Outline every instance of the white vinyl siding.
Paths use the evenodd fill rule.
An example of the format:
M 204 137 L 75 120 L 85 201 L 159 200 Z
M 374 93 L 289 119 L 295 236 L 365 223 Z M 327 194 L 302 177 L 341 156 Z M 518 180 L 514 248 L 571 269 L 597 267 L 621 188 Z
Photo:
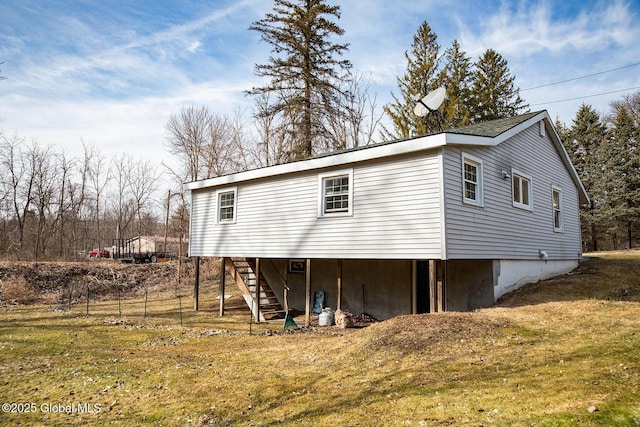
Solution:
M 539 136 L 539 124 L 534 125 L 494 147 L 474 147 L 464 146 L 464 153 L 482 159 L 484 174 L 484 209 L 471 209 L 462 201 L 460 185 L 462 174 L 460 158 L 462 151 L 461 147 L 449 146 L 445 148 L 444 161 L 446 243 L 447 259 L 539 259 L 539 250 L 545 250 L 551 259 L 578 259 L 581 253 L 581 242 L 577 188 L 549 138 Z M 536 188 L 550 189 L 553 184 L 562 189 L 564 233 L 561 240 L 552 226 L 553 222 L 552 198 L 548 191 L 532 191 L 531 205 L 536 208 L 532 211 L 513 208 L 512 180 L 502 178 L 502 170 L 527 171 Z
M 538 122 L 528 122 L 527 126 L 500 139 L 458 135 L 443 134 L 386 144 L 380 146 L 240 173 L 188 184 L 192 199 L 190 250 L 191 256 L 240 256 L 299 259 L 311 258 L 374 259 L 490 259 L 539 260 L 540 250 L 549 254 L 549 260 L 575 260 L 581 257 L 581 246 L 578 201 L 579 182 L 561 147 L 551 142 L 557 137 L 545 112 L 549 132 L 541 136 Z M 321 215 L 325 200 L 321 177 L 344 175 L 349 172 L 347 211 Z M 535 210 L 514 209 L 512 180 L 507 170 L 525 171 L 531 182 L 530 204 Z M 235 184 L 233 216 L 235 225 L 218 223 L 218 192 L 230 189 Z M 562 224 L 562 235 L 554 225 L 555 221 L 552 190 L 554 186 L 561 190 L 560 220 Z M 581 191 L 581 200 L 588 202 L 588 196 Z M 469 183 L 469 192 L 465 198 L 465 182 Z M 465 178 L 465 158 L 469 167 Z
M 392 259 L 439 258 L 441 254 L 440 149 L 407 156 L 396 156 L 379 161 L 354 164 L 351 169 L 352 215 L 329 215 L 318 218 L 318 180 L 320 175 L 327 176 L 344 174 L 344 167 L 329 170 L 294 173 L 268 179 L 260 179 L 237 184 L 236 226 L 215 225 L 210 217 L 215 199 L 215 188 L 192 191 L 192 213 L 190 251 L 191 256 L 243 256 L 300 259 L 309 258 L 369 258 Z

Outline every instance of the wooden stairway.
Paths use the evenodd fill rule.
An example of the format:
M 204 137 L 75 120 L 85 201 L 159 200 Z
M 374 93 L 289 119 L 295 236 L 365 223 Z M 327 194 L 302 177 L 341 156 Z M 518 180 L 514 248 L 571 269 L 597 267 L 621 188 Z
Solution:
M 232 274 L 236 283 L 253 315 L 254 319 L 261 321 L 284 318 L 285 311 L 261 272 L 258 281 L 255 273 L 256 265 L 255 259 L 249 258 L 227 258 L 227 266 Z M 259 299 L 256 296 L 256 285 L 259 281 Z M 256 305 L 256 299 L 259 300 L 259 309 Z

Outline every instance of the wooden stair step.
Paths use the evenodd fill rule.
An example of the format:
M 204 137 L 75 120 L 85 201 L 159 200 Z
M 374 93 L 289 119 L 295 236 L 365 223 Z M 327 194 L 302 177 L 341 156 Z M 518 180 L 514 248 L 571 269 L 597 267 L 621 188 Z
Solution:
M 264 304 L 261 302 L 260 306 L 263 307 L 280 307 L 280 304 L 276 302 L 274 303 L 270 303 Z
M 259 278 L 255 273 L 256 264 L 254 260 L 245 258 L 230 258 L 230 265 L 235 271 L 236 275 L 242 282 L 240 286 L 248 292 L 245 296 L 249 305 L 251 300 L 257 299 L 256 293 L 259 293 L 259 310 L 260 316 L 284 316 L 285 312 L 275 293 L 261 273 Z

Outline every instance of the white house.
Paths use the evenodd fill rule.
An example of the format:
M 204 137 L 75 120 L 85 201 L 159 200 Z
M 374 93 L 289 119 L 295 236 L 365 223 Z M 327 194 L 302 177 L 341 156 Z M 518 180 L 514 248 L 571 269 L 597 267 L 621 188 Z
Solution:
M 325 305 L 382 319 L 402 314 L 448 310 L 465 311 L 493 304 L 498 297 L 525 284 L 573 270 L 582 256 L 578 205 L 591 203 L 546 110 L 454 129 L 435 134 L 366 146 L 294 162 L 184 184 L 191 194 L 190 256 L 227 257 L 232 270 L 240 258 L 250 260 L 247 270 L 259 269 L 258 276 L 264 278 L 263 290 L 270 286 L 280 303 L 285 282 L 289 290 L 289 306 L 309 313 L 311 295 L 318 290 L 325 291 Z

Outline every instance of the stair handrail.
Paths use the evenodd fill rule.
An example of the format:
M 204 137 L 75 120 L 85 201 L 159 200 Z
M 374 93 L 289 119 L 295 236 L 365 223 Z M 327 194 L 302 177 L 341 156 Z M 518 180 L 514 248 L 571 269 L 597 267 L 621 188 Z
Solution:
M 277 275 L 280 280 L 281 284 L 282 284 L 283 288 L 289 289 L 288 284 L 282 276 L 279 271 L 273 260 L 269 259 L 268 260 L 269 262 L 273 268 Z
M 261 312 L 260 307 L 255 307 L 257 306 L 256 301 L 253 295 L 248 288 L 242 275 L 237 269 L 232 258 L 227 258 L 227 262 L 229 266 L 233 269 L 234 275 L 234 281 L 241 291 L 244 297 L 250 299 L 250 310 L 255 318 L 264 321 L 264 317 Z M 257 282 L 256 289 L 258 291 L 259 286 Z M 236 280 L 239 278 L 241 280 Z M 259 282 L 259 279 L 256 280 Z

